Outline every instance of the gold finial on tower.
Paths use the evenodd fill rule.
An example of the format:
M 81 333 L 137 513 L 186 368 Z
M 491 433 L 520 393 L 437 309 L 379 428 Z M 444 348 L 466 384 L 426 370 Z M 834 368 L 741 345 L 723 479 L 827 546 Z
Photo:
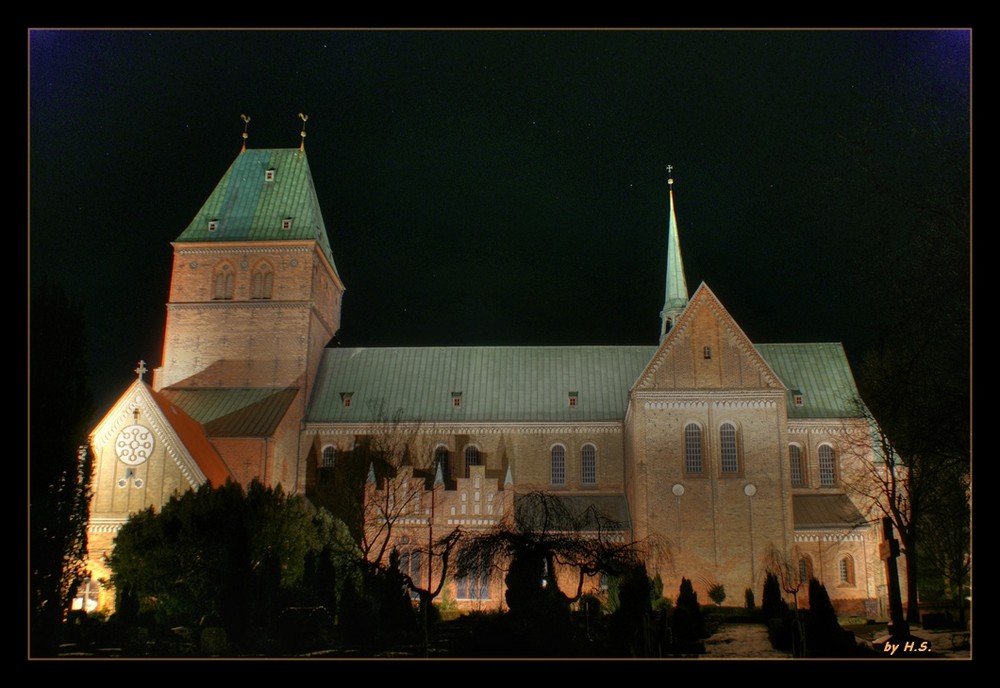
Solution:
M 300 145 L 300 152 L 304 152 L 304 143 L 306 135 L 305 126 L 308 119 L 308 116 L 300 112 L 298 115 L 303 122 L 302 129 L 300 133 L 301 140 Z
M 673 169 L 672 165 L 669 165 L 665 168 L 668 172 L 668 185 L 672 186 L 674 182 L 673 178 L 672 177 L 672 169 Z
M 250 119 L 250 117 L 244 114 L 241 114 L 241 117 L 244 122 L 244 130 L 242 134 L 243 142 L 241 153 L 246 151 L 246 144 L 248 137 L 248 126 Z

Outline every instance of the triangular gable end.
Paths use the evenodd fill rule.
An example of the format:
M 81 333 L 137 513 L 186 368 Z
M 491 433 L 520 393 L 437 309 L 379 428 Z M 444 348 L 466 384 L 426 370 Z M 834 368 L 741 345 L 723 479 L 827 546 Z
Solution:
M 196 489 L 207 481 L 219 486 L 232 476 L 221 457 L 205 436 L 203 428 L 182 410 L 151 390 L 146 383 L 136 379 L 96 426 L 91 434 L 91 444 L 99 461 L 103 458 L 101 448 L 113 446 L 121 432 L 131 426 L 140 424 L 151 431 L 154 445 L 161 447 L 177 468 L 187 483 L 184 488 Z M 113 453 L 108 452 L 107 460 L 117 460 Z
M 690 300 L 687 306 L 633 386 L 633 391 L 650 391 L 672 389 L 785 389 L 784 385 L 767 362 L 707 285 L 703 281 Z

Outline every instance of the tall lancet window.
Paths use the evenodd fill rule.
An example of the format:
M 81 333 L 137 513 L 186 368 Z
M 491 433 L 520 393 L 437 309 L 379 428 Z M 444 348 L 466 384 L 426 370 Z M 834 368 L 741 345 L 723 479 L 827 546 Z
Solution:
M 223 263 L 215 270 L 214 281 L 213 300 L 230 300 L 233 298 L 234 286 L 234 271 L 229 263 Z
M 261 262 L 254 270 L 252 281 L 252 298 L 260 300 L 270 299 L 272 295 L 273 279 L 273 271 L 270 265 L 266 262 Z
M 737 430 L 734 424 L 726 422 L 720 427 L 721 468 L 723 473 L 737 473 L 739 470 Z
M 695 423 L 688 423 L 685 427 L 685 471 L 688 473 L 702 473 L 702 431 L 700 426 Z
M 470 478 L 470 467 L 481 465 L 481 457 L 479 449 L 474 446 L 468 446 L 465 450 L 465 478 Z

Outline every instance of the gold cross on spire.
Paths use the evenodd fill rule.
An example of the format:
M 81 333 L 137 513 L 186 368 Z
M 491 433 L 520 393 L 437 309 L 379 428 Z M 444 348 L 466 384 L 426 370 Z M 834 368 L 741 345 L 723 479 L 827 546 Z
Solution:
M 668 171 L 668 184 L 671 185 L 673 184 L 672 172 L 673 166 L 668 164 L 665 169 Z
M 306 135 L 305 129 L 308 116 L 300 112 L 298 115 L 303 122 L 302 129 L 300 133 L 301 140 L 300 147 L 300 152 L 304 152 L 304 142 Z
M 138 367 L 133 371 L 138 374 L 138 379 L 141 380 L 143 379 L 143 375 L 149 370 L 145 366 L 145 361 L 140 359 Z
M 241 118 L 244 122 L 244 130 L 242 134 L 243 142 L 242 148 L 241 152 L 245 152 L 246 148 L 246 144 L 248 137 L 248 126 L 250 119 L 250 117 L 244 114 L 241 114 Z

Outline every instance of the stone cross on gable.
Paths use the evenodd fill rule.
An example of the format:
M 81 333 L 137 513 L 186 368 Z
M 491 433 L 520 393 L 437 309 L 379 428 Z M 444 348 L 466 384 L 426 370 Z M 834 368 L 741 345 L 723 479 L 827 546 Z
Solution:
M 145 366 L 145 361 L 140 359 L 138 367 L 134 371 L 137 375 L 139 380 L 142 380 L 144 374 L 149 371 Z

